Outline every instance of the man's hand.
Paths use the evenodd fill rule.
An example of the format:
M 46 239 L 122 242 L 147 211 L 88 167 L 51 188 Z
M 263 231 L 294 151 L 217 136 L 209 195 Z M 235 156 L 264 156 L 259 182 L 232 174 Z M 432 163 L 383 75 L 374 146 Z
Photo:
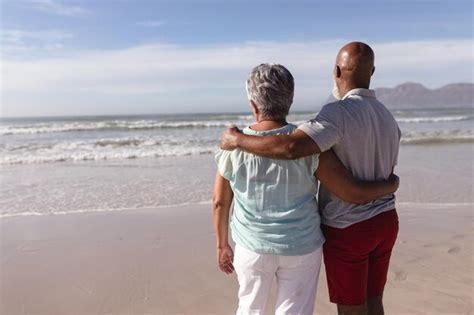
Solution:
M 241 132 L 237 127 L 233 127 L 228 129 L 222 134 L 220 146 L 222 150 L 233 150 L 237 148 L 237 139 Z
M 233 261 L 234 254 L 232 248 L 228 245 L 225 246 L 217 249 L 217 262 L 220 270 L 223 272 L 227 274 L 231 274 L 234 270 Z

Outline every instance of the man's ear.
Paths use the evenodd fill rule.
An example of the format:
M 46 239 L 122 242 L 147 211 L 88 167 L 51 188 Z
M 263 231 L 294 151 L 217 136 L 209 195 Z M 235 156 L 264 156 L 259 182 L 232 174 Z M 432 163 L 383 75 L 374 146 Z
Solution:
M 375 70 L 375 65 L 372 70 L 371 76 L 374 74 Z
M 340 78 L 342 73 L 340 68 L 337 64 L 335 67 L 334 74 L 336 78 Z

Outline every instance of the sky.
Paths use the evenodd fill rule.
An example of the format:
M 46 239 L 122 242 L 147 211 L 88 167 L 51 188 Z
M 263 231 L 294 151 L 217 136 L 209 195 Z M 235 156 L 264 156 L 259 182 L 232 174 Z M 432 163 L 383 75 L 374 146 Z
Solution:
M 405 82 L 419 82 L 432 89 L 454 82 L 473 82 L 473 1 L 455 0 L 410 0 L 268 1 L 228 1 L 92 0 L 0 0 L 0 82 L 1 102 L 0 113 L 3 117 L 26 116 L 109 115 L 176 113 L 245 112 L 249 110 L 244 83 L 250 70 L 259 63 L 270 62 L 284 64 L 295 77 L 295 99 L 292 110 L 314 110 L 320 107 L 331 93 L 334 61 L 339 48 L 349 41 L 364 41 L 372 46 L 376 55 L 376 68 L 371 87 L 392 87 Z

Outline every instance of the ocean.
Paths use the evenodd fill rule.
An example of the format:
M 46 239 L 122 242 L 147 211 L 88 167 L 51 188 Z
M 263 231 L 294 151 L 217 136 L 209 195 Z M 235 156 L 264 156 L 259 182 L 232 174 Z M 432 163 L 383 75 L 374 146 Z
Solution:
M 244 127 L 253 123 L 253 116 L 246 114 L 188 114 L 176 115 L 31 118 L 0 118 L 0 218 L 22 215 L 65 214 L 92 211 L 112 211 L 193 203 L 210 202 L 214 172 L 213 153 L 217 150 L 221 133 L 226 127 L 233 125 Z M 461 145 L 466 167 L 472 166 L 472 151 L 474 140 L 474 108 L 461 109 L 399 110 L 392 111 L 402 131 L 402 151 L 410 152 L 416 160 L 420 153 L 455 154 L 448 148 L 456 144 Z M 316 112 L 299 112 L 289 115 L 288 121 L 297 125 L 315 116 Z M 431 164 L 422 158 L 418 163 Z
M 221 133 L 224 128 L 231 125 L 245 127 L 253 122 L 253 116 L 244 114 L 187 114 L 181 115 L 115 116 L 93 117 L 24 118 L 0 119 L 0 165 L 62 162 L 67 161 L 118 160 L 153 157 L 179 156 L 209 154 L 215 151 Z M 439 144 L 457 142 L 466 142 L 470 143 L 474 141 L 474 109 L 398 110 L 393 112 L 403 133 L 402 144 Z M 297 125 L 315 116 L 316 113 L 292 113 L 287 120 Z

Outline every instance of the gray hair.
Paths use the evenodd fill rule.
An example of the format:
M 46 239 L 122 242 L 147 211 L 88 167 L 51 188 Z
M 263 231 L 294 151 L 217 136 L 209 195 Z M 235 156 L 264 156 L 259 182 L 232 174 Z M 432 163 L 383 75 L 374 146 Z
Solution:
M 246 82 L 246 86 L 248 98 L 253 101 L 257 107 L 261 112 L 263 117 L 277 119 L 282 119 L 287 116 L 291 105 L 293 101 L 294 91 L 294 80 L 292 74 L 284 66 L 277 64 L 271 64 L 265 63 L 253 68 Z

